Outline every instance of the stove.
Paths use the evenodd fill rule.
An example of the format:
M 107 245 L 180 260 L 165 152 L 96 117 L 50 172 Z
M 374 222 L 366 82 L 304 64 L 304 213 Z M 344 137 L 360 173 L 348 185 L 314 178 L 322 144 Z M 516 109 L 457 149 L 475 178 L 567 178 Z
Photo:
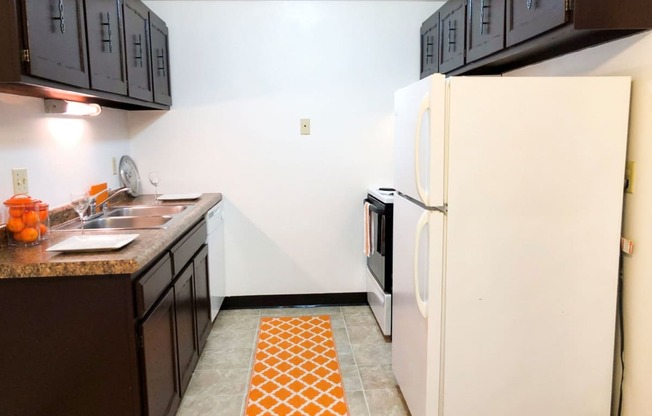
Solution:
M 366 281 L 368 302 L 384 335 L 391 335 L 392 262 L 393 242 L 393 205 L 395 190 L 391 188 L 374 188 L 368 190 L 367 197 L 364 201 L 364 211 L 365 225 L 364 236 L 365 244 L 364 251 L 367 258 L 367 273 Z

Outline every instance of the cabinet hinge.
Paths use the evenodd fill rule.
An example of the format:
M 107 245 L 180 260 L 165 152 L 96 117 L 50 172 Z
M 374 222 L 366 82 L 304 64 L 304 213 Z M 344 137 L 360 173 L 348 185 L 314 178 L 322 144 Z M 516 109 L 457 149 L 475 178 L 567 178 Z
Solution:
M 22 51 L 21 58 L 22 62 L 30 62 L 30 53 L 29 49 L 23 49 Z
M 574 0 L 565 0 L 565 11 L 572 11 L 574 7 Z

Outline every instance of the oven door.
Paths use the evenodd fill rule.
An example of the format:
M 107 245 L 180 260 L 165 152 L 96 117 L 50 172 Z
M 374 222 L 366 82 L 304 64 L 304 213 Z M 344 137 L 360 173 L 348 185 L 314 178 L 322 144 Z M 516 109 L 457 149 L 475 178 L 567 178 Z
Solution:
M 386 259 L 388 248 L 387 234 L 388 226 L 385 204 L 370 196 L 364 201 L 370 204 L 368 205 L 369 213 L 369 228 L 364 231 L 369 233 L 369 238 L 371 243 L 370 254 L 367 258 L 367 267 L 379 284 L 383 291 L 388 292 L 387 281 L 386 276 L 392 271 L 387 269 L 387 263 Z

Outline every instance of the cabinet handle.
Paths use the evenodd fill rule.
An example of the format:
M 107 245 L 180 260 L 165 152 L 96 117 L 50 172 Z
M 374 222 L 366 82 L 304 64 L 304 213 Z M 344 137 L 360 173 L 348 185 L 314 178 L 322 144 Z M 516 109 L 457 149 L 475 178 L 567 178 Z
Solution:
M 52 20 L 59 20 L 59 27 L 62 34 L 66 33 L 65 32 L 65 26 L 64 7 L 63 0 L 59 0 L 58 3 L 59 16 L 57 17 L 52 17 Z
M 455 43 L 456 21 L 450 20 L 448 20 L 448 52 L 454 51 L 455 49 Z
M 534 0 L 526 0 L 526 5 L 528 10 L 531 10 L 534 4 Z
M 427 36 L 426 39 L 427 42 L 426 47 L 426 62 L 428 63 L 432 62 L 433 54 L 433 37 L 431 36 Z
M 480 34 L 483 35 L 485 34 L 485 26 L 489 26 L 489 19 L 485 20 L 485 17 L 488 17 L 488 10 L 490 6 L 490 5 L 485 2 L 488 0 L 480 0 L 480 15 L 481 21 L 480 23 L 481 27 Z
M 101 22 L 101 26 L 107 26 L 107 29 L 108 39 L 104 39 L 104 31 L 102 31 L 102 42 L 104 43 L 108 43 L 108 47 L 109 53 L 112 53 L 112 36 L 111 21 L 111 17 L 110 12 L 107 12 L 107 19 L 106 23 L 102 21 L 102 23 Z M 102 19 L 102 15 L 100 12 L 100 18 Z
M 164 51 L 162 48 L 160 51 L 160 55 L 158 49 L 156 50 L 157 54 L 157 61 L 158 65 L 157 69 L 159 77 L 160 76 L 165 76 L 165 66 Z
M 134 61 L 135 59 L 135 66 L 138 66 L 143 67 L 143 63 L 142 42 L 142 35 L 138 33 L 138 41 L 133 43 L 135 47 L 137 47 L 135 56 Z

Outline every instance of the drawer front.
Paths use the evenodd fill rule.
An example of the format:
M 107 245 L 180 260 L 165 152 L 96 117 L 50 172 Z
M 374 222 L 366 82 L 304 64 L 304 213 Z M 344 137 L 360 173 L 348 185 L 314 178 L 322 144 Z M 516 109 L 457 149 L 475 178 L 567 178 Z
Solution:
M 194 255 L 202 246 L 206 242 L 207 232 L 207 227 L 206 222 L 203 220 L 198 224 L 179 241 L 174 245 L 170 251 L 172 256 L 173 274 L 176 276 L 184 268 L 187 263 L 191 261 Z
M 466 24 L 465 2 L 461 0 L 450 0 L 439 10 L 440 20 L 440 32 L 439 43 L 440 47 L 439 60 L 439 72 L 444 73 L 449 72 L 465 64 L 465 22 Z
M 142 318 L 173 281 L 172 266 L 171 257 L 167 254 L 162 258 L 143 276 L 137 280 L 135 284 L 136 298 L 136 312 L 138 318 Z
M 469 0 L 467 8 L 467 52 L 466 61 L 471 62 L 491 54 L 504 48 L 505 18 L 505 0 Z
M 421 40 L 421 69 L 420 78 L 424 78 L 434 73 L 438 72 L 439 52 L 439 13 L 435 13 L 422 24 L 420 32 Z

